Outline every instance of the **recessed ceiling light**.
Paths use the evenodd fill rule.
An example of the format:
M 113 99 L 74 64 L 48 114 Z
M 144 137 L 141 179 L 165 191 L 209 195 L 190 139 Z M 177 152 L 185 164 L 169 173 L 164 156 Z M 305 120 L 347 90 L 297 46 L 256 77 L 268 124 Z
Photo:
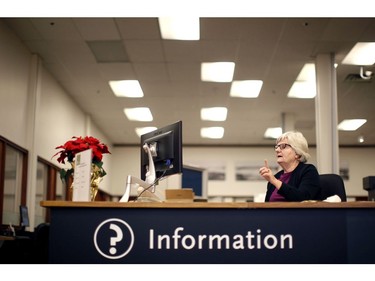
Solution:
M 364 143 L 364 137 L 363 136 L 359 136 L 358 139 L 359 144 L 360 143 Z
M 135 129 L 137 135 L 140 137 L 144 134 L 151 132 L 157 129 L 157 127 L 139 127 Z
M 316 92 L 315 65 L 312 63 L 307 63 L 309 64 L 305 64 L 298 76 L 296 80 L 293 84 L 289 91 L 287 96 L 290 98 L 299 98 L 310 99 L 315 97 L 316 96 Z
M 358 129 L 360 127 L 368 121 L 365 119 L 345 119 L 338 125 L 338 129 L 344 131 L 354 131 Z
M 162 39 L 179 40 L 200 40 L 200 21 L 199 17 L 159 17 L 159 25 Z
M 224 134 L 224 128 L 222 127 L 207 127 L 205 128 L 201 128 L 201 137 L 204 138 L 219 139 L 223 138 Z
M 314 98 L 316 95 L 316 86 L 315 82 L 303 81 L 295 81 L 289 91 L 287 96 L 290 98 L 310 99 Z
M 230 92 L 230 96 L 234 97 L 247 98 L 254 98 L 258 97 L 263 84 L 263 81 L 259 80 L 245 80 L 241 81 L 233 81 L 231 87 Z
M 201 118 L 202 120 L 211 121 L 225 121 L 227 117 L 227 108 L 225 107 L 213 107 L 209 108 L 202 108 L 201 111 Z
M 342 62 L 343 64 L 358 65 L 362 66 L 369 65 L 373 65 L 375 62 L 375 42 L 358 42 L 351 50 L 347 55 Z
M 235 63 L 231 62 L 213 62 L 209 63 L 207 62 L 201 64 L 201 79 L 202 81 L 211 82 L 231 82 L 233 78 L 235 66 Z
M 271 139 L 277 139 L 282 133 L 282 128 L 280 127 L 275 127 L 273 128 L 267 128 L 264 134 L 264 138 Z
M 120 80 L 118 81 L 109 81 L 109 84 L 114 94 L 118 97 L 128 97 L 133 98 L 144 97 L 142 89 L 138 80 Z
M 308 63 L 304 65 L 297 78 L 297 81 L 314 81 L 315 83 L 315 64 L 313 63 Z
M 140 107 L 136 108 L 125 108 L 124 111 L 125 114 L 130 121 L 141 121 L 145 122 L 152 121 L 153 119 L 153 117 L 149 108 L 145 107 Z

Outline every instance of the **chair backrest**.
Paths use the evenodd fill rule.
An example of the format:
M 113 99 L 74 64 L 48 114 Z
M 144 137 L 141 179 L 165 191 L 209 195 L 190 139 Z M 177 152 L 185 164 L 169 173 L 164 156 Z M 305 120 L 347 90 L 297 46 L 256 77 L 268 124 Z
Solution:
M 39 264 L 40 263 L 44 264 L 48 263 L 49 251 L 49 240 L 50 224 L 48 223 L 41 223 L 35 228 L 34 235 L 34 249 L 35 253 L 33 257 L 33 263 Z
M 341 176 L 336 174 L 321 174 L 320 177 L 320 183 L 321 189 L 320 193 L 318 197 L 318 200 L 324 200 L 328 197 L 335 195 L 338 195 L 341 199 L 342 202 L 346 202 L 347 200 L 344 182 Z

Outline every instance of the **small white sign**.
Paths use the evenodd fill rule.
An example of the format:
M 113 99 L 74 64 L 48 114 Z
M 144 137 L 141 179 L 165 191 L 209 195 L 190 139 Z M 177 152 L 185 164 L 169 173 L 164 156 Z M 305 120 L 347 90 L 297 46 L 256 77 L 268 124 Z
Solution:
M 89 149 L 76 154 L 75 159 L 74 179 L 73 186 L 73 196 L 72 201 L 90 201 L 90 185 L 91 173 L 92 155 L 92 151 L 93 150 Z

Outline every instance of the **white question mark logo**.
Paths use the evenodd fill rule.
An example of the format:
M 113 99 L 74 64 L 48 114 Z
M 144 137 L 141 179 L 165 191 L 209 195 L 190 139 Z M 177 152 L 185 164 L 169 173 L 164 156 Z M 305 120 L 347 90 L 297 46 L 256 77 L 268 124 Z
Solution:
M 110 224 L 110 229 L 114 230 L 116 232 L 116 236 L 110 238 L 110 245 L 112 246 L 109 251 L 110 251 L 111 254 L 116 254 L 117 250 L 115 247 L 117 242 L 121 241 L 123 237 L 123 233 L 121 229 L 118 225 L 114 224 Z
M 134 233 L 130 225 L 126 222 L 120 219 L 116 218 L 112 218 L 104 221 L 98 225 L 95 231 L 93 239 L 96 250 L 104 257 L 110 259 L 118 259 L 122 258 L 128 254 L 131 250 L 134 244 Z M 111 233 L 109 237 L 110 243 L 110 247 L 108 247 L 108 230 L 112 230 L 116 233 Z

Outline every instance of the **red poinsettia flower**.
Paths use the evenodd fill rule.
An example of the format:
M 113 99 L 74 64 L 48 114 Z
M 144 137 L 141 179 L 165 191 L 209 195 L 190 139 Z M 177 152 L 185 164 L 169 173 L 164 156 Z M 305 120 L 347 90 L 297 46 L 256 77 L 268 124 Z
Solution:
M 63 164 L 67 161 L 72 164 L 74 162 L 76 154 L 91 148 L 92 150 L 92 163 L 97 166 L 98 172 L 101 177 L 105 176 L 106 173 L 102 166 L 103 164 L 102 160 L 103 154 L 110 153 L 107 146 L 94 137 L 89 136 L 83 137 L 85 138 L 73 136 L 71 140 L 67 141 L 64 145 L 57 146 L 56 149 L 62 149 L 53 156 L 54 157 L 58 155 L 60 156 L 57 159 L 58 162 Z M 60 176 L 62 180 L 66 180 L 74 171 L 73 164 L 71 168 L 67 170 L 63 169 L 60 172 Z
M 104 153 L 109 153 L 108 146 L 101 142 L 97 139 L 91 136 L 87 136 L 83 138 L 74 136 L 73 135 L 72 140 L 67 141 L 64 145 L 57 146 L 56 149 L 62 149 L 52 157 L 59 155 L 57 161 L 60 163 L 65 164 L 66 159 L 69 162 L 73 162 L 77 153 L 84 151 L 91 148 L 92 150 L 93 157 L 92 159 L 93 163 L 101 163 Z

